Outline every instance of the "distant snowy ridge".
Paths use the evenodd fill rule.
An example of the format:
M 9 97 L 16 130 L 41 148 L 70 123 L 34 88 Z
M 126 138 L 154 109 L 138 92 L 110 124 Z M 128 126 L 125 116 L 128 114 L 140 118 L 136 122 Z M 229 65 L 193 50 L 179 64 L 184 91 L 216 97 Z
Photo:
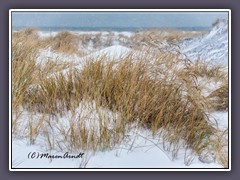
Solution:
M 183 41 L 180 45 L 181 52 L 185 54 L 190 60 L 196 60 L 198 59 L 209 62 L 214 63 L 227 65 L 228 63 L 228 20 L 224 19 L 219 19 L 214 23 L 212 28 L 210 32 L 199 37 L 197 37 L 187 40 Z
M 95 52 L 90 54 L 90 55 L 84 57 L 82 58 L 87 60 L 90 59 L 96 59 L 100 57 L 105 56 L 107 58 L 114 59 L 118 59 L 127 55 L 131 50 L 131 49 L 124 46 L 118 45 L 112 45 L 114 46 L 110 46 Z
M 39 53 L 38 57 L 36 61 L 38 64 L 42 64 L 42 65 L 46 64 L 49 60 L 60 60 L 64 62 L 68 62 L 81 63 L 85 62 L 89 60 L 93 60 L 97 59 L 101 57 L 105 57 L 111 59 L 118 59 L 123 57 L 130 53 L 131 49 L 120 45 L 112 45 L 114 46 L 110 46 L 97 51 L 83 57 L 82 57 L 75 55 L 70 55 L 54 51 L 49 48 L 47 49 L 40 50 Z

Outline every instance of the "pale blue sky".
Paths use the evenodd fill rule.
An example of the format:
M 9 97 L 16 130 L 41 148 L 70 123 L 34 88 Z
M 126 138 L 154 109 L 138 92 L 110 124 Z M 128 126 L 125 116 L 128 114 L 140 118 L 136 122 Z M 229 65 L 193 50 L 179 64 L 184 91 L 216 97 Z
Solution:
M 228 12 L 12 12 L 12 25 L 15 26 L 47 27 L 55 27 L 53 26 L 62 27 L 197 27 L 207 27 L 211 26 L 212 22 L 219 18 L 228 18 Z

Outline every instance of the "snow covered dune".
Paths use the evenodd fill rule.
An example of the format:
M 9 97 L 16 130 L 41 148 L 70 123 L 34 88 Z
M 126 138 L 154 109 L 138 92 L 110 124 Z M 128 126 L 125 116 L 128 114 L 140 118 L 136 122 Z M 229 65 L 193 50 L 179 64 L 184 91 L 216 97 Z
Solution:
M 181 52 L 187 55 L 187 57 L 191 59 L 192 60 L 196 60 L 198 59 L 206 61 L 213 63 L 218 63 L 226 65 L 228 64 L 228 21 L 224 19 L 223 19 L 216 21 L 210 32 L 199 37 L 196 37 L 182 42 L 180 45 Z

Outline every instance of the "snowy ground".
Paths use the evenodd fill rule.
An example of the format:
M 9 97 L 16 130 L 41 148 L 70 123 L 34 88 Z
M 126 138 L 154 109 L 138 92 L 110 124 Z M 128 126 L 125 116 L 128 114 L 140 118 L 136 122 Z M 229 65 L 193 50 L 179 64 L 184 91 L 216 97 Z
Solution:
M 80 151 L 84 153 L 83 158 L 75 159 L 53 159 L 51 160 L 47 158 L 37 159 L 32 159 L 28 157 L 30 153 L 34 152 L 39 153 L 48 153 L 54 155 L 61 155 L 65 153 L 65 151 L 60 152 L 56 150 L 46 150 L 46 139 L 41 136 L 37 137 L 35 145 L 30 145 L 27 138 L 21 138 L 13 137 L 12 142 L 12 156 L 13 168 L 76 168 L 80 167 L 95 168 L 222 168 L 222 166 L 216 163 L 202 163 L 197 156 L 192 156 L 193 160 L 189 166 L 184 165 L 185 151 L 181 149 L 176 160 L 172 160 L 170 154 L 163 150 L 161 142 L 159 140 L 152 138 L 151 133 L 146 130 L 140 130 L 136 132 L 133 130 L 128 133 L 129 141 L 121 144 L 112 150 L 105 152 L 99 152 L 95 153 Z M 227 65 L 228 59 L 228 40 L 226 23 L 220 21 L 220 24 L 212 29 L 208 34 L 182 42 L 181 47 L 182 52 L 186 54 L 190 58 L 194 60 L 196 57 L 207 58 L 208 61 L 218 62 Z M 102 54 L 112 58 L 119 58 L 127 54 L 130 50 L 129 48 L 118 45 L 114 45 L 89 54 L 85 57 L 71 56 L 56 52 L 53 52 L 49 49 L 41 51 L 37 62 L 43 64 L 45 59 L 60 59 L 64 61 L 68 61 L 70 60 L 78 64 L 77 68 L 81 69 L 84 59 L 94 59 Z M 214 122 L 216 120 L 218 124 L 217 128 L 224 130 L 228 128 L 228 112 L 213 112 L 210 119 Z M 38 32 L 43 38 L 52 35 L 56 35 L 58 32 L 53 32 L 49 33 L 45 32 Z M 61 119 L 62 124 L 67 124 L 68 122 L 67 117 Z M 27 116 L 23 116 L 21 120 L 27 122 Z M 124 32 L 124 35 L 131 36 L 131 32 Z M 69 152 L 69 154 L 75 155 L 81 152 Z M 218 85 L 213 85 L 213 88 L 209 87 L 211 89 L 215 88 Z M 95 112 L 87 112 L 88 115 Z M 80 34 L 85 32 L 77 32 Z M 118 34 L 116 31 L 114 35 Z
M 40 145 L 28 145 L 28 140 L 13 140 L 12 150 L 13 167 L 18 168 L 77 168 L 83 166 L 86 161 L 87 163 L 86 168 L 222 168 L 222 166 L 218 164 L 214 163 L 209 164 L 200 162 L 197 157 L 193 157 L 194 159 L 190 165 L 186 166 L 184 162 L 185 151 L 183 150 L 179 152 L 177 159 L 172 160 L 169 153 L 163 151 L 160 143 L 156 142 L 155 144 L 154 139 L 146 140 L 147 132 L 141 132 L 141 136 L 137 136 L 139 137 L 135 140 L 136 147 L 131 150 L 128 149 L 125 144 L 113 150 L 105 152 L 99 152 L 95 155 L 90 152 L 86 152 L 82 151 L 84 153 L 83 158 L 75 159 L 52 159 L 52 161 L 46 158 L 38 159 L 34 159 L 28 158 L 29 153 L 48 153 L 54 155 L 62 155 L 66 152 L 48 151 L 44 150 Z M 77 155 L 79 153 L 68 153 L 73 155 Z M 158 143 L 158 147 L 156 144 Z
M 108 151 L 95 153 L 88 151 L 82 151 L 74 152 L 51 150 L 45 149 L 48 147 L 46 137 L 39 135 L 36 140 L 36 144 L 32 145 L 29 144 L 29 139 L 25 138 L 18 138 L 14 137 L 12 143 L 12 151 L 13 167 L 16 168 L 77 168 L 81 167 L 92 168 L 222 168 L 221 165 L 214 163 L 204 163 L 199 160 L 197 156 L 189 155 L 183 148 L 179 151 L 176 159 L 172 159 L 171 153 L 165 150 L 164 150 L 161 138 L 153 138 L 150 131 L 141 129 L 137 130 L 133 129 L 125 135 L 128 136 L 128 140 L 120 144 L 112 150 Z M 99 120 L 96 112 L 89 106 L 82 106 L 76 111 L 80 112 L 81 116 L 92 120 L 87 124 L 90 128 L 92 123 L 96 125 Z M 55 136 L 59 138 L 59 142 L 61 142 L 61 135 L 57 130 L 60 126 L 62 127 L 69 128 L 69 118 L 72 114 L 70 113 L 58 119 L 58 123 L 52 122 L 52 128 L 54 126 Z M 218 123 L 218 127 L 222 129 L 228 128 L 228 112 L 216 112 L 211 114 L 211 117 L 215 119 Z M 36 153 L 35 155 L 42 154 L 56 155 L 63 156 L 63 154 L 68 152 L 71 155 L 77 155 L 80 153 L 85 153 L 81 158 L 73 159 L 69 158 L 63 159 L 55 158 L 37 158 L 31 154 Z M 22 126 L 24 126 L 24 121 L 26 126 L 21 129 L 26 129 L 27 125 L 26 121 L 28 117 L 28 112 L 23 112 L 23 113 L 20 119 Z M 184 163 L 187 159 L 192 161 L 189 166 Z M 33 117 L 37 118 L 41 115 L 34 114 Z M 114 113 L 110 115 L 114 118 Z M 103 109 L 102 111 L 107 111 Z

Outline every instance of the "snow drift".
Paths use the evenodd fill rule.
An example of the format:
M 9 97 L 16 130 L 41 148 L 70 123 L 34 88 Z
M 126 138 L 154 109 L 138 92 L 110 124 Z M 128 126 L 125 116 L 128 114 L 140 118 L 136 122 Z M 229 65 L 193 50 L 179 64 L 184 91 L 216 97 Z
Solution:
M 180 45 L 181 52 L 185 54 L 189 59 L 194 60 L 200 59 L 201 60 L 213 63 L 218 63 L 226 65 L 228 64 L 228 20 L 224 19 L 220 19 L 215 22 L 211 30 L 206 34 L 202 35 L 203 36 L 193 38 L 182 42 Z

